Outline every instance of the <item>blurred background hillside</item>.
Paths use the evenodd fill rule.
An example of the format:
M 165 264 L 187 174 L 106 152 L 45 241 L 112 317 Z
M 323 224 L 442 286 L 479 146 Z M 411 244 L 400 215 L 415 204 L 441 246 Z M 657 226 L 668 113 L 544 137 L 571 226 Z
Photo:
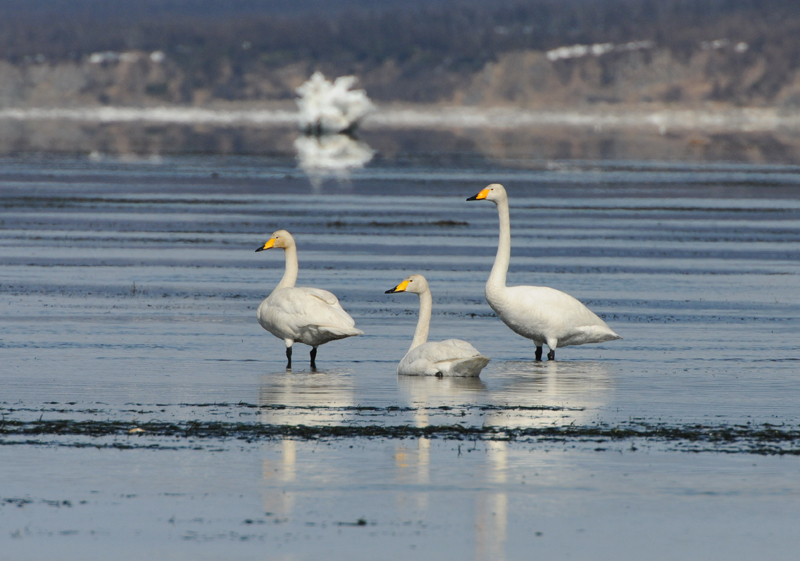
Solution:
M 0 10 L 0 107 L 62 107 L 96 105 L 138 105 L 289 104 L 295 89 L 317 68 L 330 76 L 353 74 L 377 103 L 416 103 L 479 106 L 550 107 L 639 104 L 756 106 L 786 108 L 800 107 L 800 3 L 783 0 L 620 0 L 438 1 L 352 0 L 335 3 L 313 0 L 231 0 L 227 2 L 200 0 L 3 0 Z

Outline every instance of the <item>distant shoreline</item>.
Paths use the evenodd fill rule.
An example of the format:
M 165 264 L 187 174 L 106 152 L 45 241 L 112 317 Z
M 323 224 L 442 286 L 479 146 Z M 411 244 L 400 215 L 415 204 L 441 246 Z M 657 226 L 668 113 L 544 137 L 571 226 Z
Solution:
M 800 111 L 769 107 L 741 107 L 685 108 L 661 106 L 608 107 L 541 109 L 536 110 L 507 107 L 498 108 L 439 106 L 383 106 L 366 118 L 362 124 L 363 129 L 423 128 L 473 128 L 506 129 L 563 127 L 600 130 L 629 129 L 654 129 L 663 134 L 670 131 L 759 132 L 800 131 Z M 150 107 L 113 106 L 62 108 L 0 108 L 0 120 L 23 121 L 72 121 L 90 123 L 152 123 L 186 125 L 212 125 L 238 127 L 294 126 L 298 119 L 298 112 L 286 109 L 266 109 L 255 104 L 249 108 L 191 107 L 170 106 Z

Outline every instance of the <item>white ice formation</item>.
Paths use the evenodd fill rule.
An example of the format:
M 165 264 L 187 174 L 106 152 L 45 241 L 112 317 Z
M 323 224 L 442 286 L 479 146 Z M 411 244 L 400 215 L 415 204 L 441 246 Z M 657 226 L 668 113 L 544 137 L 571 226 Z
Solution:
M 297 102 L 299 112 L 299 122 L 301 129 L 310 134 L 327 134 L 344 132 L 353 130 L 366 115 L 374 110 L 374 106 L 368 98 L 364 90 L 351 90 L 357 79 L 353 76 L 344 76 L 336 78 L 334 82 L 328 81 L 321 72 L 317 71 L 301 86 L 295 90 L 299 95 Z

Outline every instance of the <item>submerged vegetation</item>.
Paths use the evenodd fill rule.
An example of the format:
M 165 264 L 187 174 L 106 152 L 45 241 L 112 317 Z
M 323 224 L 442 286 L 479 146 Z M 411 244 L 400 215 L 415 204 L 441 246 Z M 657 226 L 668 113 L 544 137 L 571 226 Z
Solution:
M 206 409 L 227 413 L 234 411 L 250 410 L 256 415 L 298 415 L 298 422 L 307 414 L 325 414 L 340 418 L 343 413 L 370 420 L 364 425 L 356 421 L 344 424 L 271 423 L 266 421 L 236 422 L 195 419 L 172 422 L 153 420 L 143 422 L 109 418 L 106 410 L 75 410 L 76 415 L 104 416 L 103 420 L 68 418 L 43 419 L 45 414 L 69 412 L 69 407 L 43 408 L 39 417 L 26 420 L 13 417 L 16 411 L 29 416 L 36 411 L 0 407 L 0 445 L 36 445 L 76 447 L 173 449 L 177 448 L 216 449 L 225 441 L 249 443 L 281 439 L 332 441 L 349 441 L 361 439 L 434 439 L 459 442 L 507 441 L 529 446 L 550 446 L 557 445 L 586 448 L 595 451 L 618 450 L 622 443 L 631 452 L 647 446 L 661 446 L 668 450 L 692 452 L 742 453 L 768 455 L 800 455 L 800 427 L 765 423 L 727 424 L 722 422 L 685 424 L 635 420 L 614 424 L 598 422 L 587 424 L 566 423 L 559 425 L 536 421 L 536 415 L 550 411 L 574 411 L 568 408 L 549 406 L 470 406 L 418 408 L 414 407 L 345 407 L 264 405 L 241 404 L 208 404 L 173 406 L 157 405 L 161 413 L 172 407 Z M 399 416 L 418 413 L 422 410 L 427 414 L 462 419 L 466 414 L 513 413 L 526 415 L 526 426 L 473 424 L 463 421 L 417 426 L 403 423 L 393 424 Z M 153 409 L 139 409 L 150 414 Z M 374 422 L 383 417 L 387 422 Z

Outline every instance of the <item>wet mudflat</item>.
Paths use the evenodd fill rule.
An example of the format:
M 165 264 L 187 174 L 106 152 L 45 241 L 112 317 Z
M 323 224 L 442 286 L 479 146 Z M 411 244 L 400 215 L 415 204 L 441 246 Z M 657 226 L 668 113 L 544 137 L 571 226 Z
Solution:
M 0 168 L 0 349 L 3 389 L 0 400 L 0 558 L 164 557 L 182 559 L 442 558 L 521 559 L 536 551 L 553 558 L 793 559 L 798 546 L 800 422 L 799 338 L 800 167 L 745 164 L 548 161 L 409 152 L 375 160 L 343 181 L 299 170 L 291 153 L 262 157 L 189 156 L 140 160 L 28 156 L 4 159 Z M 508 331 L 483 300 L 483 287 L 497 247 L 497 216 L 493 204 L 463 200 L 494 180 L 505 184 L 511 196 L 512 254 L 509 283 L 553 286 L 580 298 L 625 339 L 604 344 L 558 349 L 556 362 L 532 362 L 534 345 Z M 316 373 L 308 368 L 307 347 L 296 345 L 293 372 L 285 372 L 283 344 L 258 326 L 254 310 L 282 276 L 283 254 L 253 250 L 278 228 L 291 230 L 298 242 L 301 284 L 332 290 L 366 335 L 321 346 Z M 493 359 L 478 380 L 398 378 L 394 371 L 410 342 L 416 320 L 416 296 L 383 294 L 411 272 L 425 273 L 435 297 L 431 339 L 463 338 Z

